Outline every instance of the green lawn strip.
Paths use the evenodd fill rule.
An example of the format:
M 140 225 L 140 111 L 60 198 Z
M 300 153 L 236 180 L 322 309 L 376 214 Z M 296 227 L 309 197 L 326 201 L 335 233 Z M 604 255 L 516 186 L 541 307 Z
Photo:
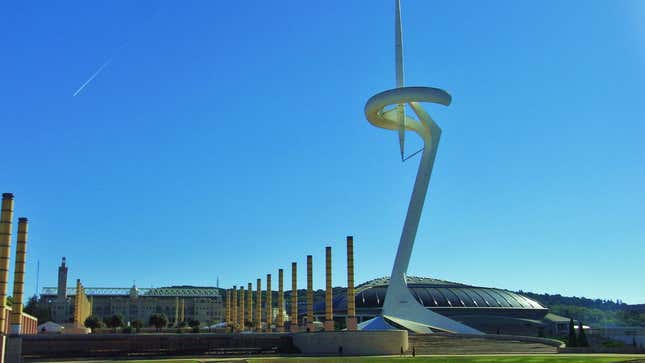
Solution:
M 566 356 L 448 356 L 446 357 L 439 356 L 435 357 L 418 357 L 414 358 L 410 357 L 296 357 L 292 358 L 258 359 L 248 359 L 248 363 L 296 363 L 300 362 L 315 363 L 351 363 L 370 362 L 385 363 L 396 362 L 400 363 L 404 362 L 425 363 L 533 363 L 603 363 L 626 362 L 635 358 L 632 357 L 620 357 Z

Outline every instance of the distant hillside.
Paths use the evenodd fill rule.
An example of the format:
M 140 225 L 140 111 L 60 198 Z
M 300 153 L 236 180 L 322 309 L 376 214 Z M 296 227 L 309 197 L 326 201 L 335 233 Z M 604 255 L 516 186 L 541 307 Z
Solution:
M 634 305 L 630 305 L 630 308 L 640 312 L 645 312 L 645 304 L 638 304 Z
M 617 299 L 617 301 L 597 299 L 590 299 L 582 297 L 568 297 L 560 295 L 541 294 L 519 291 L 519 293 L 531 298 L 539 302 L 550 309 L 553 313 L 581 321 L 592 326 L 645 326 L 645 304 L 631 305 L 626 304 Z
M 617 301 L 597 299 L 591 299 L 583 297 L 569 297 L 558 294 L 553 295 L 547 294 L 540 294 L 529 292 L 520 291 L 518 293 L 533 299 L 548 307 L 556 305 L 571 305 L 610 311 L 622 310 L 631 307 L 617 299 Z

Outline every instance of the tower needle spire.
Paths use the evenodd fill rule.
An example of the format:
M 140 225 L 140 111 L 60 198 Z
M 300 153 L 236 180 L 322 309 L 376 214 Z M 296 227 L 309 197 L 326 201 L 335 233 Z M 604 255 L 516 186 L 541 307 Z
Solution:
M 404 83 L 403 74 L 403 62 L 402 39 L 402 28 L 401 19 L 400 4 L 400 0 L 395 0 L 395 52 L 396 74 L 396 87 L 399 88 L 403 87 Z
M 401 89 L 404 85 L 403 72 L 403 60 L 402 37 L 401 10 L 400 12 L 400 0 L 395 0 L 395 57 L 396 79 L 396 87 Z M 405 159 L 404 154 L 405 126 L 405 111 L 404 104 L 401 103 L 396 105 L 397 111 L 397 116 L 399 124 L 399 142 L 401 158 L 402 162 Z

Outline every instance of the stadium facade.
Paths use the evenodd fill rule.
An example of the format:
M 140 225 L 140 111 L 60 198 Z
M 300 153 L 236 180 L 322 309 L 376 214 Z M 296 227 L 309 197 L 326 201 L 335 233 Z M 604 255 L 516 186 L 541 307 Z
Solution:
M 91 314 L 103 318 L 115 315 L 121 315 L 127 323 L 139 320 L 147 324 L 151 315 L 157 313 L 166 314 L 170 326 L 176 326 L 182 322 L 198 321 L 203 325 L 222 321 L 224 316 L 223 290 L 215 287 L 176 286 L 155 288 L 139 288 L 134 286 L 127 288 L 85 287 L 85 292 L 91 303 Z M 44 287 L 40 296 L 40 303 L 50 308 L 52 320 L 58 323 L 68 323 L 73 321 L 74 311 L 74 298 L 76 294 L 76 288 L 67 288 L 67 267 L 64 257 L 58 272 L 58 287 Z

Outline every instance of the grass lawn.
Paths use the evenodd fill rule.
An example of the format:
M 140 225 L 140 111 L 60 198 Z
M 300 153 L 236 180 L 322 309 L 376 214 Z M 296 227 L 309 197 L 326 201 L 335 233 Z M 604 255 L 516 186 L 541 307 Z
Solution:
M 418 357 L 414 358 L 410 357 L 351 357 L 343 358 L 339 357 L 311 358 L 293 358 L 257 359 L 248 359 L 247 362 L 252 363 L 296 363 L 300 362 L 315 363 L 356 363 L 365 362 L 388 363 L 392 362 L 437 363 L 443 362 L 450 363 L 527 363 L 600 363 L 627 362 L 636 362 L 641 358 L 640 362 L 645 362 L 645 356 L 638 357 L 632 356 L 592 356 L 588 355 L 570 356 L 565 356 L 554 355 L 550 356 L 454 356 Z

